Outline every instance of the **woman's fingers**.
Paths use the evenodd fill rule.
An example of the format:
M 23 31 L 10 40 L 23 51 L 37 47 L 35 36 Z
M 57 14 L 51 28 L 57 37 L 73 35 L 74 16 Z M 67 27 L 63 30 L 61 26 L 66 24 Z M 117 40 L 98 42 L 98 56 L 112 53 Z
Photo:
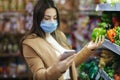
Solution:
M 102 36 L 102 40 L 101 44 L 103 44 L 105 40 L 105 36 Z
M 103 44 L 105 37 L 100 35 L 99 38 L 98 36 L 95 43 L 97 43 L 97 47 L 98 47 L 102 44 Z
M 97 44 L 99 39 L 99 36 L 98 36 L 95 41 L 95 44 Z
M 88 44 L 87 48 L 91 50 L 93 50 L 97 48 L 102 45 L 105 39 L 105 36 L 98 36 L 95 41 L 96 42 L 92 42 L 92 41 Z
M 74 59 L 75 55 L 72 55 L 67 58 L 61 61 L 57 62 L 57 66 L 61 73 L 62 71 L 62 73 L 65 72 L 68 68 L 68 66 L 69 68 L 72 63 Z
M 71 56 L 66 59 L 67 63 L 67 64 L 65 65 L 70 66 L 74 60 L 75 54 Z
M 102 38 L 101 34 L 98 38 L 97 46 L 100 46 L 101 44 Z
M 98 41 L 98 43 L 101 43 L 102 39 L 102 36 L 100 34 Z

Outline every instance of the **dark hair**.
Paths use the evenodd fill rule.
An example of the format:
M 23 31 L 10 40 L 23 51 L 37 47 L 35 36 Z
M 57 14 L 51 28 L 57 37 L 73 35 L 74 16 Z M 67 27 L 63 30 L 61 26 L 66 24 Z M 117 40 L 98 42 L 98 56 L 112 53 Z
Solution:
M 32 33 L 38 34 L 36 35 L 43 38 L 45 38 L 45 32 L 39 27 L 40 25 L 40 23 L 44 16 L 45 10 L 49 8 L 54 8 L 56 11 L 57 15 L 58 27 L 60 23 L 59 18 L 59 16 L 58 9 L 56 8 L 54 3 L 53 0 L 38 0 L 38 1 L 34 8 L 33 15 L 33 25 L 30 31 L 30 35 Z M 54 33 L 54 32 L 53 31 L 53 33 Z
M 58 26 L 60 25 L 59 14 L 58 10 L 55 5 L 53 0 L 38 0 L 34 8 L 33 13 L 33 24 L 31 30 L 27 33 L 25 35 L 21 40 L 20 43 L 20 50 L 22 53 L 22 43 L 25 38 L 29 35 L 33 33 L 34 33 L 38 36 L 42 38 L 45 38 L 46 36 L 44 31 L 39 27 L 42 20 L 44 16 L 46 9 L 50 8 L 54 8 L 55 9 L 57 14 L 57 18 Z M 52 35 L 56 36 L 55 33 L 55 31 L 51 33 Z

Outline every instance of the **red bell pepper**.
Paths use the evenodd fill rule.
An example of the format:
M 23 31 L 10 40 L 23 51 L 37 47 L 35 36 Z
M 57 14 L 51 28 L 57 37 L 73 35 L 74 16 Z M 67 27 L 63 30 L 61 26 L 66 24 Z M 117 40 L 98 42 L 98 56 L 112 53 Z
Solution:
M 114 76 L 114 80 L 120 80 L 120 76 L 116 74 Z
M 107 30 L 107 36 L 109 40 L 113 43 L 115 42 L 114 38 L 116 35 L 116 33 L 114 29 L 111 29 Z

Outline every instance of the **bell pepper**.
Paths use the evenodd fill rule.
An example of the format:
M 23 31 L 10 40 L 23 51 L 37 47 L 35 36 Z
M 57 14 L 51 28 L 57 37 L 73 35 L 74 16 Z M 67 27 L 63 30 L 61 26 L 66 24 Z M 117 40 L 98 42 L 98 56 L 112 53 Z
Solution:
M 116 35 L 116 33 L 114 29 L 110 29 L 108 30 L 107 31 L 107 36 L 109 40 L 113 43 L 115 42 L 115 39 L 114 39 Z
M 104 22 L 100 22 L 96 25 L 101 28 L 105 28 L 109 25 L 108 24 Z
M 95 41 L 96 38 L 101 35 L 105 35 L 106 33 L 106 29 L 102 28 L 94 28 L 91 35 L 92 40 Z
M 120 80 L 120 76 L 116 74 L 114 76 L 114 80 Z

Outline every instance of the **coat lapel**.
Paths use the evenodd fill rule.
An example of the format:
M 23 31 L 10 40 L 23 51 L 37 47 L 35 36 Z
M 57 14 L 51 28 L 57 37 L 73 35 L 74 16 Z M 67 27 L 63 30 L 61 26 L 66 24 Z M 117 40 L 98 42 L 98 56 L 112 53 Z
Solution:
M 28 39 L 24 40 L 23 44 L 29 44 L 29 46 L 33 48 L 34 51 L 35 49 L 36 54 L 39 55 L 39 56 L 43 61 L 46 67 L 49 67 L 50 66 L 57 61 L 57 56 L 54 50 L 53 49 L 46 41 L 41 38 L 36 38 L 32 39 Z

